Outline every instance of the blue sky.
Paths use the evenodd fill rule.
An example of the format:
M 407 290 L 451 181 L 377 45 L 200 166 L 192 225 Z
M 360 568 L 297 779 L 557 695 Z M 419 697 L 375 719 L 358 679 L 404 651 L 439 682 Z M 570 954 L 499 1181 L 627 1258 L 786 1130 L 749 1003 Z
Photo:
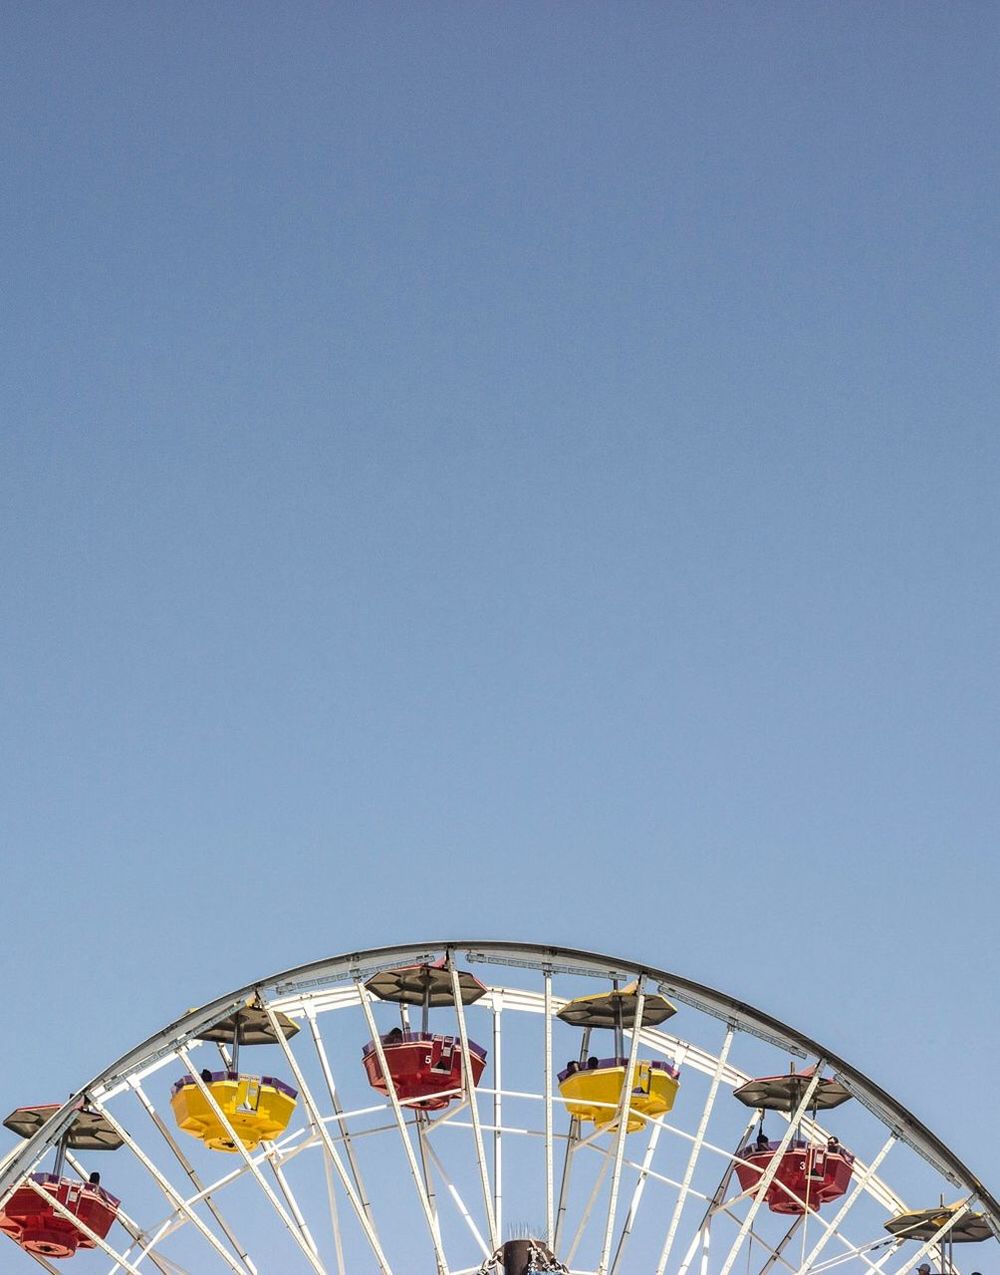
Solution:
M 1000 721 L 996 250 L 997 9 L 989 4 L 152 4 L 51 4 L 10 5 L 0 43 L 4 82 L 2 462 L 4 957 L 9 1014 L 0 1060 L 6 1106 L 58 1097 L 184 1008 L 279 966 L 399 939 L 481 935 L 555 941 L 638 957 L 732 991 L 821 1038 L 905 1100 L 997 1189 L 1000 1121 L 983 1079 L 995 1072 Z

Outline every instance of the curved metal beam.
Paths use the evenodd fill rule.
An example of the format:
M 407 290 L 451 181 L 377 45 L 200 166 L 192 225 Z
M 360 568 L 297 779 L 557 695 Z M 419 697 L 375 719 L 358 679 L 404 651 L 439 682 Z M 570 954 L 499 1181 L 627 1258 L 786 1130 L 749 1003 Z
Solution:
M 647 963 L 575 949 L 512 940 L 454 939 L 379 947 L 310 962 L 252 982 L 184 1015 L 122 1056 L 71 1097 L 61 1109 L 19 1149 L 0 1163 L 0 1204 L 23 1172 L 21 1164 L 31 1163 L 56 1142 L 70 1122 L 79 1098 L 108 1090 L 137 1068 L 150 1064 L 213 1023 L 225 1017 L 254 993 L 270 989 L 279 995 L 354 979 L 378 968 L 430 959 L 450 949 L 468 951 L 474 960 L 599 977 L 632 978 L 642 974 L 659 985 L 665 993 L 726 1022 L 796 1052 L 825 1059 L 856 1098 L 947 1177 L 973 1194 L 983 1207 L 1000 1239 L 1000 1202 L 944 1142 L 886 1090 L 828 1048 L 767 1013 L 715 989 Z

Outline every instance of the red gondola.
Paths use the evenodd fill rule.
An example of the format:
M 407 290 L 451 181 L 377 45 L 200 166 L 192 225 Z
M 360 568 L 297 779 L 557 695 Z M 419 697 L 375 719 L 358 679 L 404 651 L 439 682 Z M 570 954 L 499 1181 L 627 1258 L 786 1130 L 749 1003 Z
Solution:
M 844 1195 L 852 1177 L 854 1156 L 837 1143 L 824 1146 L 797 1139 L 782 1154 L 781 1161 L 764 1197 L 766 1205 L 773 1213 L 797 1215 L 817 1210 L 823 1205 Z M 754 1192 L 778 1149 L 780 1142 L 761 1142 L 746 1146 L 739 1151 L 735 1170 L 743 1192 Z
M 81 1102 L 77 1107 L 57 1146 L 54 1172 L 31 1174 L 32 1186 L 26 1181 L 13 1192 L 0 1213 L 0 1229 L 28 1252 L 44 1258 L 65 1258 L 73 1256 L 78 1250 L 97 1247 L 96 1240 L 76 1226 L 75 1219 L 101 1240 L 106 1238 L 118 1213 L 120 1201 L 99 1185 L 99 1173 L 91 1174 L 89 1181 L 64 1177 L 62 1172 L 67 1150 L 112 1151 L 122 1147 L 121 1136 L 105 1115 Z M 23 1138 L 29 1138 L 60 1110 L 58 1103 L 18 1108 L 5 1118 L 4 1125 Z M 69 1218 L 56 1207 L 56 1202 L 69 1213 Z
M 380 971 L 368 980 L 365 989 L 382 1000 L 409 1006 L 421 1006 L 421 1030 L 416 1032 L 397 1028 L 379 1037 L 385 1063 L 398 1099 L 423 1110 L 437 1110 L 445 1107 L 463 1092 L 463 1060 L 460 1037 L 431 1033 L 428 1021 L 430 1009 L 456 1005 L 456 990 L 462 1005 L 471 1005 L 486 993 L 486 987 L 468 971 L 454 970 L 446 960 Z M 379 1092 L 388 1094 L 388 1086 L 376 1042 L 372 1040 L 363 1047 L 362 1058 L 369 1083 Z M 487 1051 L 470 1039 L 468 1044 L 471 1087 L 478 1085 L 486 1065 Z
M 24 1184 L 12 1194 L 0 1216 L 0 1228 L 30 1253 L 49 1258 L 69 1258 L 79 1249 L 96 1248 L 96 1242 L 30 1186 Z M 69 1179 L 52 1174 L 38 1173 L 31 1177 L 50 1196 L 61 1204 L 84 1225 L 102 1239 L 106 1237 L 117 1215 L 120 1201 L 95 1183 Z
M 385 1058 L 398 1098 L 424 1110 L 436 1110 L 447 1106 L 462 1090 L 462 1054 L 458 1037 L 421 1032 L 396 1032 L 381 1037 Z M 364 1046 L 363 1059 L 369 1083 L 379 1092 L 386 1094 L 388 1090 L 374 1041 Z M 472 1084 L 478 1085 L 486 1064 L 486 1050 L 470 1040 L 469 1049 Z

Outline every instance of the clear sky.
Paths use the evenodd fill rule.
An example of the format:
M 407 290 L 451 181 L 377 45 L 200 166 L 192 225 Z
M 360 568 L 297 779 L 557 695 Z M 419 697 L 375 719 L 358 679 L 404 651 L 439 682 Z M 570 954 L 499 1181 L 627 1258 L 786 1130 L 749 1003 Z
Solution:
M 1 1106 L 57 1098 L 187 1006 L 284 965 L 396 939 L 466 935 L 552 940 L 646 959 L 740 995 L 825 1041 L 902 1098 L 998 1189 L 1000 1120 L 995 1100 L 1000 716 L 1000 432 L 997 411 L 998 6 L 990 3 L 158 3 L 14 1 L 0 33 L 3 84 L 2 669 L 0 812 L 6 1027 L 0 1047 Z

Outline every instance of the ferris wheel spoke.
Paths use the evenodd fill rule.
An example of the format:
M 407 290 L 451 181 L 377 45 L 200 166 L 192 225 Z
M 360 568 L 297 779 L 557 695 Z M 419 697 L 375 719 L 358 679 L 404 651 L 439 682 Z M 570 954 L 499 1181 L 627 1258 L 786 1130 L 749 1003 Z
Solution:
M 730 1023 L 727 1027 L 725 1038 L 713 1072 L 709 1090 L 690 1151 L 681 1187 L 676 1200 L 667 1232 L 656 1269 L 656 1275 L 663 1275 L 673 1246 L 704 1142 L 706 1134 L 734 1037 L 734 1028 Z M 747 1135 L 752 1128 L 752 1121 L 747 1130 Z
M 616 1274 L 635 1221 L 647 1181 L 650 1175 L 650 1168 L 663 1128 L 662 1121 L 651 1121 L 652 1127 L 645 1154 L 640 1168 L 624 1223 L 616 1247 L 610 1270 L 610 1275 Z
M 202 1180 L 181 1148 L 144 1090 L 139 1079 L 134 1077 L 130 1086 L 186 1175 L 200 1193 L 204 1190 Z M 246 1270 L 252 1275 L 257 1275 L 257 1269 L 243 1245 L 239 1242 L 225 1218 L 211 1197 L 206 1196 L 205 1204 Z M 168 1192 L 167 1199 L 173 1199 Z M 189 1217 L 197 1225 L 195 1218 Z M 181 1199 L 178 1192 L 176 1199 Z
M 555 1240 L 554 1184 L 553 1098 L 552 1031 L 552 971 L 547 966 L 543 972 L 543 988 L 544 1055 L 543 1064 L 545 1167 L 546 1242 L 551 1246 Z
M 437 1219 L 426 1190 L 411 1140 L 392 1074 L 388 1064 L 382 1042 L 372 1010 L 369 991 L 357 975 L 355 984 L 375 1049 L 381 1073 L 385 1080 L 387 1092 L 410 1172 L 426 1222 L 434 1250 L 439 1275 L 447 1275 L 448 1267 L 437 1225 Z
M 460 1214 L 484 1257 L 488 1257 L 493 1250 L 488 1247 L 485 1239 L 476 1224 L 457 1187 L 434 1148 L 428 1140 L 426 1146 L 427 1155 L 432 1159 L 440 1177 Z
M 625 1145 L 631 1108 L 631 1100 L 640 1041 L 642 1020 L 645 1001 L 644 976 L 640 975 L 636 982 L 635 1029 L 632 1033 L 629 1056 L 619 1101 L 614 1155 L 603 1243 L 597 1269 L 597 1275 L 606 1275 L 612 1246 Z
M 566 1260 L 567 1265 L 572 1265 L 577 1250 L 586 1230 L 609 1167 L 611 1160 L 609 1153 L 603 1149 L 595 1148 L 600 1151 L 602 1159 L 601 1167 L 596 1175 L 590 1194 L 577 1226 Z
M 327 1275 L 322 1262 L 304 1238 L 264 1176 L 259 1166 L 250 1154 L 211 1090 L 193 1064 L 185 1044 L 178 1048 L 178 1054 L 218 1122 L 252 1174 L 274 1210 L 309 1264 L 318 1275 Z M 282 1040 L 285 1036 L 279 1029 L 278 1036 Z
M 803 1223 L 805 1215 L 797 1215 L 787 1229 L 785 1234 L 770 1251 L 769 1255 L 760 1270 L 758 1275 L 767 1275 L 778 1264 L 784 1251 L 788 1246 Z
M 380 1243 L 369 1221 L 356 1190 L 331 1136 L 330 1132 L 286 1036 L 282 1030 L 273 1009 L 265 1003 L 264 1009 L 273 1032 L 296 1082 L 313 1131 L 320 1141 L 325 1159 L 336 1173 L 345 1191 L 366 1236 L 381 1270 L 391 1275 L 391 1271 Z M 338 1223 L 331 1216 L 331 1226 L 336 1238 Z
M 378 1243 L 377 1230 L 373 1213 L 353 1144 L 352 1138 L 332 1070 L 315 1009 L 310 1005 L 306 1006 L 306 1017 L 333 1111 L 336 1117 L 339 1131 L 338 1140 L 342 1141 L 350 1168 L 358 1200 L 371 1229 L 371 1233 Z
M 566 1140 L 560 1184 L 559 1196 L 556 1214 L 556 1221 L 553 1245 L 554 1250 L 559 1248 L 568 1207 L 568 1198 L 574 1158 L 580 1141 L 581 1121 L 577 1116 L 571 1116 L 568 1134 Z
M 722 1266 L 719 1275 L 729 1275 L 749 1231 L 780 1166 L 782 1159 L 796 1132 L 800 1119 L 807 1110 L 819 1083 L 822 1060 L 817 1060 L 812 1076 L 780 1141 L 760 1179 L 757 1190 L 738 1233 Z
M 45 1258 L 39 1254 L 29 1252 L 28 1256 L 38 1265 L 53 1275 L 60 1275 L 60 1272 L 49 1262 Z
M 735 1151 L 732 1156 L 728 1156 L 722 1175 L 711 1198 L 707 1202 L 706 1208 L 693 1236 L 691 1243 L 679 1269 L 678 1275 L 686 1275 L 696 1252 L 698 1245 L 711 1225 L 712 1219 L 716 1212 L 725 1211 L 725 1196 L 735 1170 Z M 737 1146 L 737 1151 L 741 1148 L 752 1130 L 757 1118 L 755 1113 L 751 1118 Z M 706 1142 L 703 1133 L 701 1147 L 716 1151 L 720 1150 Z
M 135 1246 L 143 1242 L 143 1233 L 137 1223 L 119 1206 L 116 1219 L 129 1236 L 133 1243 L 129 1250 L 125 1250 L 127 1257 Z M 73 1153 L 67 1150 L 66 1161 L 72 1168 L 82 1182 L 86 1182 L 88 1178 L 87 1172 Z M 163 1257 L 150 1247 L 147 1251 L 149 1258 L 162 1275 L 171 1275 L 164 1263 Z
M 274 1146 L 272 1142 L 264 1141 L 261 1145 L 273 1176 L 295 1222 L 297 1228 L 303 1239 L 314 1254 L 319 1255 L 319 1249 L 292 1188 L 288 1181 L 283 1169 L 274 1156 Z
M 46 1191 L 43 1186 L 31 1178 L 27 1178 L 26 1185 L 49 1207 L 89 1240 L 92 1246 L 99 1248 L 116 1262 L 116 1266 L 132 1275 L 144 1275 L 139 1269 L 89 1226 L 75 1213 L 70 1210 L 56 1195 Z
M 569 1190 L 574 1158 L 581 1139 L 582 1122 L 578 1116 L 571 1114 L 568 1134 L 566 1139 L 556 1218 L 555 1234 L 552 1246 L 555 1251 L 559 1248 L 568 1205 Z M 583 1029 L 578 1060 L 581 1066 L 588 1055 L 591 1032 L 590 1026 Z
M 855 1204 L 862 1195 L 897 1140 L 895 1133 L 891 1133 L 872 1161 L 866 1166 L 849 1194 L 834 1217 L 828 1222 L 820 1218 L 823 1231 L 815 1245 L 803 1259 L 801 1266 L 803 1272 L 809 1272 L 832 1236 L 837 1233 Z
M 429 1145 L 429 1132 L 428 1128 L 429 1118 L 426 1112 L 415 1111 L 411 1122 L 417 1134 L 417 1145 L 420 1155 L 420 1165 L 425 1189 L 434 1219 L 436 1230 L 440 1241 L 440 1223 L 435 1186 L 428 1159 L 432 1149 Z
M 339 1214 L 333 1175 L 330 1158 L 324 1155 L 323 1159 L 324 1169 L 324 1174 L 334 1247 L 338 1275 L 346 1275 L 346 1270 Z
M 475 1082 L 473 1076 L 468 1034 L 458 970 L 453 957 L 453 953 L 449 950 L 446 955 L 458 1025 L 462 1060 L 462 1075 L 463 1089 L 468 1102 L 473 1128 L 475 1151 L 482 1191 L 491 1246 L 494 1250 L 499 1243 L 493 1204 L 492 1187 L 489 1180 L 489 1170 L 484 1147 Z
M 493 1108 L 493 1168 L 494 1214 L 497 1233 L 502 1235 L 503 1196 L 502 1111 L 503 1107 L 502 1080 L 502 1028 L 501 1021 L 502 1007 L 494 994 L 492 1009 L 493 1065 L 494 1071 Z
M 157 1184 L 176 1214 L 183 1215 L 206 1239 L 236 1275 L 256 1275 L 256 1269 L 246 1256 L 241 1257 L 241 1265 L 237 1264 L 230 1253 L 189 1203 L 173 1185 L 131 1134 L 125 1128 L 107 1106 L 100 1102 L 94 1103 L 124 1143 Z M 218 1211 L 213 1206 L 213 1216 Z M 152 1105 L 146 1097 L 150 1110 Z

